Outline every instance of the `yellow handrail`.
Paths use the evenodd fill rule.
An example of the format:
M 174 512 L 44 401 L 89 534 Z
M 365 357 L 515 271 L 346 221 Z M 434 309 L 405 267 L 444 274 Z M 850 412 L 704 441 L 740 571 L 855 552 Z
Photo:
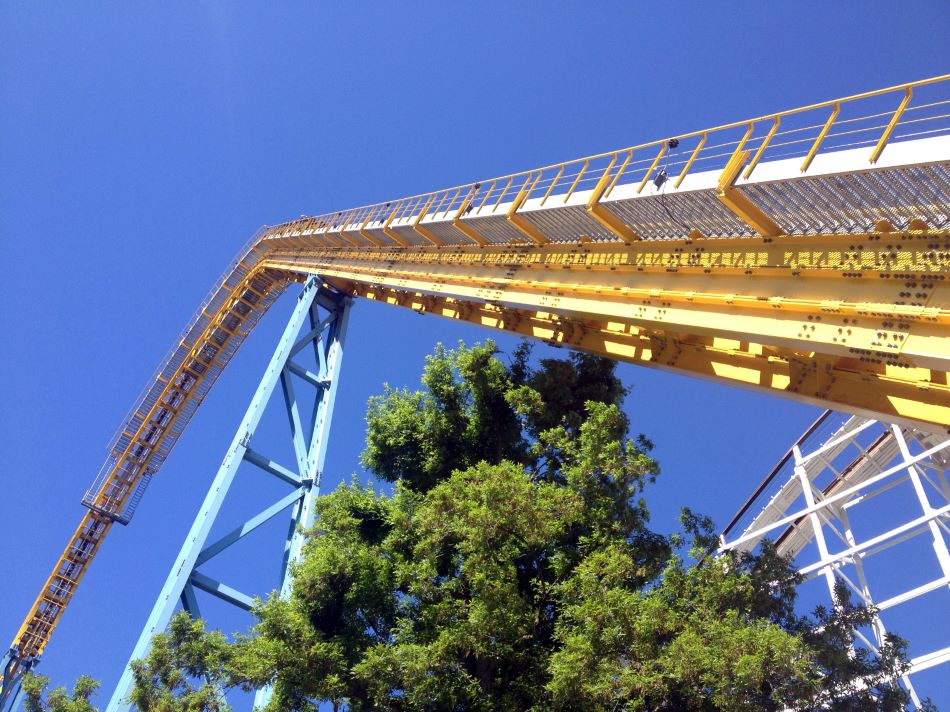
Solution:
M 679 135 L 680 140 L 698 137 L 701 142 L 676 180 L 677 188 L 703 151 L 715 147 L 707 146 L 706 139 L 712 134 L 743 126 L 748 127 L 745 137 L 741 140 L 737 151 L 748 140 L 755 126 L 765 121 L 771 122 L 772 126 L 753 156 L 743 175 L 747 180 L 768 148 L 787 144 L 772 144 L 784 118 L 828 107 L 832 107 L 832 113 L 825 122 L 803 161 L 802 170 L 807 170 L 836 120 L 843 105 L 900 91 L 905 95 L 895 111 L 873 116 L 890 115 L 890 120 L 872 152 L 870 159 L 872 163 L 876 162 L 906 110 L 919 107 L 910 107 L 915 88 L 950 81 L 950 73 L 920 80 L 768 114 Z M 591 163 L 597 160 L 627 152 L 627 158 L 613 177 L 604 195 L 608 197 L 625 173 L 635 151 L 657 147 L 659 152 L 636 188 L 640 193 L 666 151 L 668 138 L 553 164 L 529 171 L 523 171 L 478 182 L 491 184 L 474 212 L 478 215 L 501 180 L 506 186 L 496 198 L 494 209 L 499 206 L 516 178 L 532 174 L 539 175 L 546 171 L 557 171 L 541 200 L 543 206 L 569 167 L 578 166 L 579 170 L 567 194 L 568 199 L 576 189 Z M 473 187 L 473 182 L 439 191 L 425 193 L 404 199 L 398 203 L 400 208 L 416 207 L 435 195 L 441 195 L 443 200 L 455 189 L 457 196 Z M 794 128 L 793 131 L 810 131 L 817 127 Z M 703 161 L 718 157 L 703 154 Z M 324 220 L 332 220 L 332 216 L 318 216 Z M 848 122 L 869 118 L 865 116 L 858 119 L 847 119 Z M 451 208 L 454 197 L 448 202 Z
M 781 119 L 776 115 L 773 125 L 756 152 L 744 174 L 744 178 L 748 179 L 757 165 L 762 155 L 776 133 L 779 127 Z
M 575 190 L 589 164 L 591 159 L 586 159 L 582 166 L 570 188 L 562 201 L 566 204 Z M 608 155 L 606 154 L 600 154 L 603 155 Z
M 833 110 L 811 148 L 802 164 L 800 169 L 802 173 L 806 172 L 835 120 L 840 112 L 840 103 L 836 102 L 833 106 Z
M 697 156 L 705 144 L 707 138 L 707 134 L 705 131 L 702 135 L 700 140 L 697 145 L 674 184 L 674 188 L 678 188 L 690 169 Z
M 876 163 L 888 140 L 893 130 L 898 123 L 901 116 L 906 108 L 912 97 L 912 87 L 905 88 L 905 95 L 899 106 L 885 130 L 874 150 L 869 161 L 872 165 Z

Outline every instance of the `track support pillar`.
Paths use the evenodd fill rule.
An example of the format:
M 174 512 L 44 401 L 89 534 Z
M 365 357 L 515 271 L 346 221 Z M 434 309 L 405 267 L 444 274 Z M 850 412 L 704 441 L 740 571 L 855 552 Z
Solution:
M 291 514 L 284 548 L 275 550 L 275 558 L 280 560 L 279 589 L 283 598 L 291 594 L 290 564 L 299 558 L 304 538 L 303 531 L 312 526 L 314 501 L 319 491 L 340 367 L 351 298 L 324 287 L 318 277 L 309 278 L 259 385 L 131 655 L 130 662 L 147 656 L 153 634 L 164 631 L 178 606 L 198 618 L 198 590 L 249 611 L 253 597 L 199 571 L 202 565 L 266 522 L 289 509 Z M 292 489 L 283 497 L 219 538 L 209 542 L 209 535 L 241 464 L 245 462 L 287 483 Z M 266 407 L 279 388 L 286 410 L 296 463 L 288 467 L 273 461 L 262 454 L 264 447 L 252 442 Z M 133 686 L 132 668 L 128 664 L 106 709 L 110 712 L 130 710 L 128 699 Z M 316 366 L 313 372 L 294 360 L 299 353 L 312 349 Z M 298 388 L 302 394 L 305 389 L 313 395 L 312 410 L 302 407 L 303 401 L 298 400 Z M 266 692 L 257 694 L 261 700 Z
M 13 712 L 21 707 L 23 697 L 21 684 L 23 675 L 30 671 L 39 661 L 39 657 L 23 659 L 19 656 L 17 647 L 13 646 L 0 659 L 0 712 Z

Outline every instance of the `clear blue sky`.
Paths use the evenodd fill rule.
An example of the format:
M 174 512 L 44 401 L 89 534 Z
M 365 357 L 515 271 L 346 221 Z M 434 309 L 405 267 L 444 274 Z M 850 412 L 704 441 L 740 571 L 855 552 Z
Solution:
M 243 3 L 203 2 L 3 3 L 0 7 L 0 262 L 4 266 L 0 328 L 3 572 L 0 594 L 0 640 L 10 639 L 83 511 L 78 501 L 101 464 L 109 437 L 166 349 L 239 245 L 261 225 L 452 185 L 946 72 L 950 2 L 699 2 Z M 201 409 L 128 527 L 114 529 L 48 649 L 41 670 L 62 684 L 85 672 L 104 681 L 104 705 L 290 310 L 282 301 L 251 338 Z M 671 531 L 679 507 L 688 504 L 724 522 L 818 410 L 790 402 L 622 365 L 634 428 L 654 439 L 664 472 L 649 496 L 657 528 Z M 387 383 L 415 386 L 423 357 L 437 341 L 475 340 L 488 334 L 433 318 L 358 302 L 354 311 L 326 474 L 327 487 L 358 472 L 366 398 Z M 233 560 L 272 581 L 277 561 Z M 254 511 L 256 494 L 231 508 Z M 948 690 L 929 692 L 946 701 Z

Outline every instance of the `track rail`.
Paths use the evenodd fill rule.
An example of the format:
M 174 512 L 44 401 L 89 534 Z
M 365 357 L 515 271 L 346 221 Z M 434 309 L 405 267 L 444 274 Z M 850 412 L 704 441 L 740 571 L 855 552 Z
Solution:
M 82 501 L 89 508 L 13 640 L 17 661 L 39 657 L 111 525 L 129 522 L 147 483 L 165 460 L 198 405 L 258 319 L 290 283 L 317 273 L 329 286 L 356 296 L 520 334 L 614 358 L 716 380 L 877 418 L 937 430 L 950 425 L 950 287 L 950 74 L 462 186 L 290 222 L 260 230 L 226 270 L 138 400 L 111 443 L 108 459 Z

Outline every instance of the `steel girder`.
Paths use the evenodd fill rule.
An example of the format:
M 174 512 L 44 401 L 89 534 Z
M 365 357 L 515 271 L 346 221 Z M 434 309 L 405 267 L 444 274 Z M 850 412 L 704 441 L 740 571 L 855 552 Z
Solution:
M 291 592 L 290 563 L 299 560 L 305 530 L 312 526 L 313 504 L 319 492 L 342 357 L 351 299 L 347 295 L 321 287 L 321 280 L 313 278 L 306 282 L 293 312 L 260 383 L 189 532 L 130 657 L 130 662 L 146 656 L 153 635 L 164 630 L 178 605 L 196 617 L 200 617 L 196 589 L 243 609 L 251 610 L 253 597 L 201 572 L 200 567 L 282 512 L 292 510 L 284 548 L 275 552 L 275 559 L 280 561 L 279 595 L 287 598 Z M 290 492 L 211 543 L 208 538 L 241 464 L 245 462 L 291 486 Z M 263 454 L 254 437 L 268 402 L 274 397 L 279 385 L 296 462 L 288 467 Z M 128 698 L 133 682 L 131 668 L 127 666 L 106 709 L 112 712 L 129 709 Z M 293 359 L 303 351 L 313 349 L 317 371 L 311 371 Z M 300 396 L 302 385 L 312 397 L 312 409 L 304 408 Z M 262 690 L 259 701 L 268 694 Z

